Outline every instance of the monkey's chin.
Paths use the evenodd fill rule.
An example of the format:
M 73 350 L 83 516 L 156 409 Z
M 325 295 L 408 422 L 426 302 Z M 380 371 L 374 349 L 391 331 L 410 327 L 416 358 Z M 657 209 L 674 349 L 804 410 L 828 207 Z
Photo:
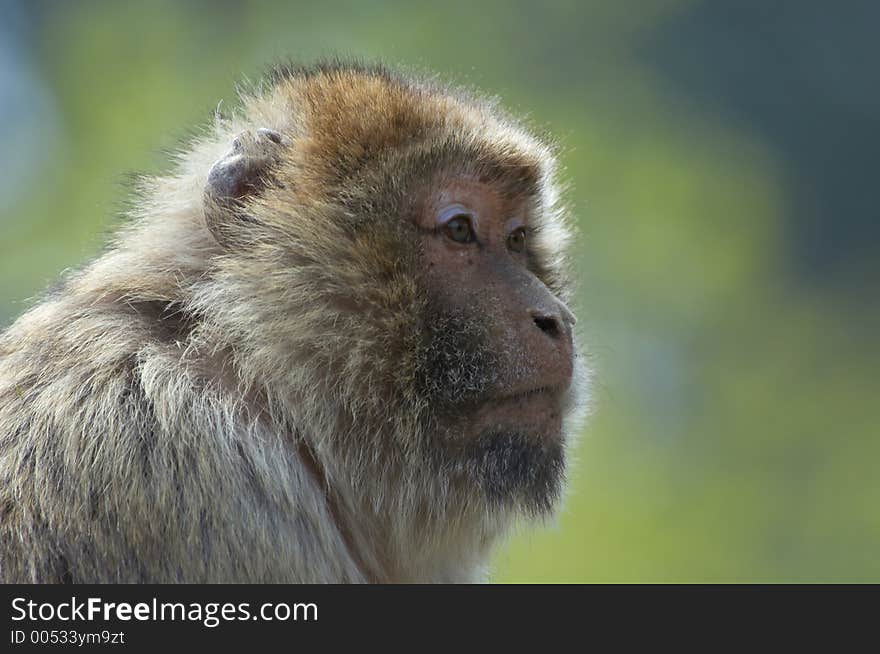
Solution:
M 454 487 L 460 488 L 473 500 L 475 492 L 482 495 L 488 509 L 504 512 L 513 511 L 539 517 L 552 513 L 563 487 L 565 469 L 564 394 L 541 389 L 529 392 L 494 398 L 480 403 L 462 414 L 440 418 L 437 444 L 431 450 L 439 473 L 452 481 Z
M 483 493 L 491 508 L 520 511 L 536 516 L 551 514 L 562 491 L 565 469 L 565 455 L 564 440 L 561 431 L 550 436 L 547 432 L 536 433 L 531 430 L 509 427 L 498 427 L 480 434 L 465 445 L 459 453 L 460 463 L 467 472 L 471 482 Z
M 453 478 L 456 486 L 463 489 L 469 498 L 473 498 L 475 493 L 482 495 L 487 508 L 491 511 L 522 513 L 534 517 L 548 516 L 552 513 L 562 492 L 565 474 L 565 437 L 560 423 L 535 421 L 531 424 L 513 423 L 508 416 L 480 430 L 468 429 L 455 439 L 445 441 L 438 451 L 441 470 Z

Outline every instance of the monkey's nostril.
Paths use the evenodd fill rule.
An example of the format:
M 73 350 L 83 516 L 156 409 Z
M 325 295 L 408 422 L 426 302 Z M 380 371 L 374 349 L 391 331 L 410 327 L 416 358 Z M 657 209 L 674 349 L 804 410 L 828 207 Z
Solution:
M 550 336 L 555 338 L 559 336 L 560 332 L 559 322 L 556 317 L 544 314 L 533 314 L 533 319 L 538 328 Z

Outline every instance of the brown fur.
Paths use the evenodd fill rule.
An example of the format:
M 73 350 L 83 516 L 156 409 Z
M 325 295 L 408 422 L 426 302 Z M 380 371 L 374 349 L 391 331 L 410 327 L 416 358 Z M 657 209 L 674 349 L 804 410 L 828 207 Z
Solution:
M 529 196 L 540 211 L 531 268 L 559 298 L 570 293 L 562 259 L 567 236 L 554 178 L 552 151 L 489 102 L 427 80 L 406 78 L 379 68 L 327 64 L 313 69 L 278 69 L 264 89 L 246 97 L 237 116 L 217 120 L 209 134 L 182 151 L 170 176 L 146 179 L 133 218 L 108 251 L 11 326 L 0 338 L 0 579 L 6 582 L 271 582 L 464 581 L 482 578 L 490 548 L 518 515 L 535 512 L 526 506 L 488 501 L 468 487 L 465 473 L 440 474 L 426 465 L 428 397 L 418 389 L 428 297 L 419 281 L 417 253 L 407 243 L 405 215 L 430 179 L 454 169 Z M 229 242 L 221 246 L 206 226 L 204 188 L 208 171 L 238 132 L 267 127 L 285 136 L 282 156 L 271 171 L 276 184 L 245 202 L 250 220 L 230 225 Z

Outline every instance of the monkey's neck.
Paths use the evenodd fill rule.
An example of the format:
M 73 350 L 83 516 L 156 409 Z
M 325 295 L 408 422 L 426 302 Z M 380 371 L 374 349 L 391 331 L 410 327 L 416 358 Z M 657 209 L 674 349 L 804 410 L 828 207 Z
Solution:
M 403 496 L 407 489 L 389 487 L 384 490 L 376 488 L 372 494 L 355 490 L 340 471 L 333 471 L 333 466 L 322 463 L 311 446 L 302 439 L 297 446 L 298 457 L 315 485 L 320 488 L 341 539 L 364 579 L 371 583 L 458 583 L 484 580 L 490 548 L 504 530 L 504 525 L 485 521 L 485 516 L 457 514 L 456 520 L 446 523 L 443 518 L 447 511 L 439 512 L 413 496 L 407 501 Z

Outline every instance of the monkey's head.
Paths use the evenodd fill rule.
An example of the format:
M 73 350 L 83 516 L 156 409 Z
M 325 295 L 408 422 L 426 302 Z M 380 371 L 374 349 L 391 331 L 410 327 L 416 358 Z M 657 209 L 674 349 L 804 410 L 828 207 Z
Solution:
M 198 301 L 233 350 L 239 376 L 266 396 L 267 407 L 288 412 L 291 428 L 335 480 L 343 482 L 377 506 L 391 498 L 410 512 L 440 515 L 547 513 L 561 491 L 567 440 L 583 394 L 583 369 L 574 339 L 564 255 L 568 233 L 555 179 L 553 150 L 489 102 L 429 81 L 404 78 L 383 69 L 335 65 L 306 70 L 283 69 L 275 73 L 268 91 L 246 100 L 244 116 L 217 125 L 226 136 L 246 130 L 231 153 L 218 158 L 208 179 L 205 218 L 219 246 Z

